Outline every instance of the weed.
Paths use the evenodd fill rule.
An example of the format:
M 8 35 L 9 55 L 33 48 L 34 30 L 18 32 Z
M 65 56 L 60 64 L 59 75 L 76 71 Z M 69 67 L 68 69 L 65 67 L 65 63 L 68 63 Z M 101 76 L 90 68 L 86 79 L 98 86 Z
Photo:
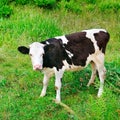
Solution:
M 6 17 L 7 18 L 8 16 L 9 18 L 12 13 L 12 9 L 9 5 L 8 6 L 9 2 L 8 0 L 1 0 L 0 5 L 0 18 L 2 17 Z
M 118 12 L 119 9 L 120 11 L 120 3 L 115 1 L 110 1 L 106 0 L 106 1 L 100 3 L 99 7 L 102 12 L 111 11 L 116 12 L 114 13 Z
M 53 8 L 54 5 L 55 7 L 56 1 L 57 0 L 34 0 L 37 5 L 41 7 L 49 8 Z

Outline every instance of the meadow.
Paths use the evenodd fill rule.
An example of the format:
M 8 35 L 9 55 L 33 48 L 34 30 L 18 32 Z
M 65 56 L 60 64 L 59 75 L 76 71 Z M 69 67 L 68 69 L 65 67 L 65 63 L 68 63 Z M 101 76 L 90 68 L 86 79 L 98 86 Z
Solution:
M 100 9 L 104 11 L 99 11 L 95 5 L 94 7 L 90 4 L 86 3 L 86 6 L 81 6 L 80 10 L 77 5 L 76 9 L 72 7 L 70 7 L 76 3 L 71 3 L 67 5 L 67 9 L 65 9 L 64 2 L 61 2 L 61 7 L 58 6 L 56 9 L 48 9 L 42 8 L 32 4 L 22 5 L 17 4 L 17 5 L 13 2 L 10 6 L 13 10 L 13 12 L 9 18 L 0 17 L 0 120 L 120 120 L 120 10 L 116 11 L 107 9 L 105 12 L 103 7 Z M 27 46 L 31 43 L 35 41 L 44 41 L 45 39 L 74 32 L 80 31 L 84 29 L 88 29 L 91 28 L 103 28 L 107 30 L 110 34 L 110 40 L 107 47 L 106 51 L 105 64 L 107 71 L 105 82 L 104 91 L 102 98 L 97 98 L 97 93 L 99 85 L 99 80 L 96 76 L 95 84 L 89 87 L 86 86 L 91 74 L 91 69 L 89 65 L 86 69 L 76 72 L 65 72 L 62 83 L 62 88 L 61 93 L 62 101 L 65 105 L 69 106 L 69 109 L 61 105 L 55 103 L 53 100 L 55 97 L 54 81 L 54 77 L 51 78 L 50 82 L 48 87 L 47 94 L 44 98 L 40 98 L 39 96 L 42 89 L 42 82 L 43 76 L 42 72 L 36 72 L 32 70 L 31 62 L 29 56 L 24 56 L 18 52 L 17 47 L 23 45 Z

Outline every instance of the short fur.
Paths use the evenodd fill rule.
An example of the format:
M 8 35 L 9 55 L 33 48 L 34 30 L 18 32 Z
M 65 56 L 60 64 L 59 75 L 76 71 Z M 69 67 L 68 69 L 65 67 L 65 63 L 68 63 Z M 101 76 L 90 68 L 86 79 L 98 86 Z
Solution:
M 61 99 L 60 94 L 61 84 L 61 80 L 63 76 L 64 71 L 70 69 L 74 70 L 78 70 L 85 67 L 90 63 L 92 67 L 92 72 L 91 77 L 88 83 L 88 86 L 93 83 L 96 75 L 97 70 L 100 80 L 100 87 L 98 91 L 98 96 L 99 98 L 102 94 L 103 90 L 104 79 L 106 71 L 104 64 L 104 57 L 107 43 L 108 43 L 110 37 L 108 32 L 106 30 L 102 29 L 92 29 L 88 30 L 85 30 L 80 32 L 74 33 L 68 35 L 51 38 L 39 43 L 38 42 L 32 43 L 30 48 L 25 47 L 23 46 L 18 47 L 18 49 L 21 53 L 26 54 L 30 54 L 30 49 L 34 54 L 33 56 L 31 55 L 34 64 L 33 67 L 36 71 L 37 70 L 43 69 L 44 76 L 43 83 L 43 88 L 40 96 L 42 97 L 45 96 L 48 83 L 50 77 L 55 73 L 55 80 L 56 96 L 56 102 L 60 102 Z M 37 50 L 35 45 L 39 46 L 38 47 Z M 31 49 L 32 46 L 33 49 Z M 40 60 L 41 62 L 38 61 Z

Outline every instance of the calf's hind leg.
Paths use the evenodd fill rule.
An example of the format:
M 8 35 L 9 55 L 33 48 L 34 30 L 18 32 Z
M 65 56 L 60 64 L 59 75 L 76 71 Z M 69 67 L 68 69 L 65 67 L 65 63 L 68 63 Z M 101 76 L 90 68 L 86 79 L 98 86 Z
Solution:
M 96 71 L 96 66 L 94 62 L 91 62 L 91 64 L 92 72 L 91 77 L 87 85 L 89 87 L 93 82 L 94 84 L 94 82 L 96 75 L 97 69 Z
M 100 80 L 100 86 L 98 91 L 98 95 L 96 96 L 100 97 L 102 95 L 103 91 L 104 81 L 106 73 L 106 68 L 103 66 L 99 66 L 98 68 L 98 72 Z
M 102 53 L 98 55 L 97 55 L 94 62 L 95 62 L 95 63 L 98 73 L 100 81 L 100 85 L 97 96 L 100 97 L 102 95 L 103 91 L 104 81 L 106 72 L 106 68 L 104 66 L 104 54 Z

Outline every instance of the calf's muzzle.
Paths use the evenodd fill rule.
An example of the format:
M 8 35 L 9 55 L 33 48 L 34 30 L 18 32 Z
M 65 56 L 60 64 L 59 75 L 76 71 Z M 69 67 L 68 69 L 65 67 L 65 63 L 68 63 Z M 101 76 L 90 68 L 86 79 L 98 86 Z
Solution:
M 41 70 L 42 68 L 42 66 L 38 64 L 33 66 L 33 70 Z

